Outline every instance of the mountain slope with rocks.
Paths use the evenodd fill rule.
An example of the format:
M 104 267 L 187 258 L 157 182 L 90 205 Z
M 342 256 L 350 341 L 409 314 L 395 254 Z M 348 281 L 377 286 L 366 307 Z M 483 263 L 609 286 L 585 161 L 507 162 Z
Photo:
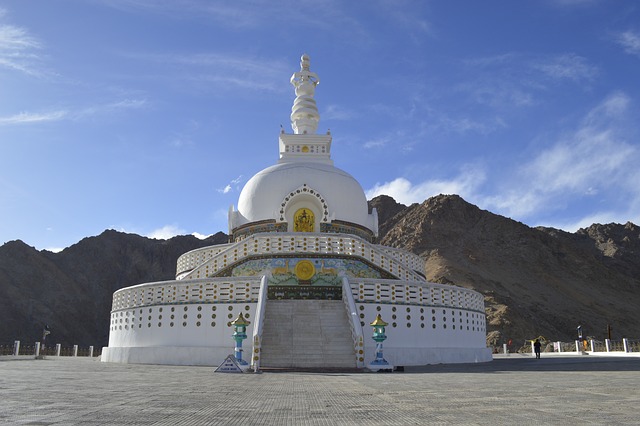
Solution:
M 573 341 L 576 337 L 576 326 L 582 325 L 587 334 L 603 339 L 609 324 L 613 329 L 613 338 L 638 337 L 640 321 L 635 313 L 640 302 L 640 228 L 632 223 L 624 225 L 593 225 L 574 234 L 550 228 L 534 228 L 478 208 L 455 195 L 441 195 L 410 206 L 391 217 L 380 228 L 388 230 L 380 236 L 383 244 L 407 249 L 425 258 L 427 277 L 430 281 L 457 285 L 477 290 L 485 296 L 489 344 L 499 345 L 511 338 L 520 341 L 542 335 L 551 340 Z
M 58 253 L 37 250 L 20 241 L 13 241 L 0 246 L 0 344 L 7 344 L 17 340 L 32 343 L 41 339 L 43 326 L 48 324 L 52 331 L 47 340 L 67 345 L 102 346 L 107 344 L 112 296 L 113 292 L 121 288 L 145 282 L 174 279 L 177 257 L 187 251 L 214 244 L 227 243 L 228 237 L 222 232 L 203 240 L 190 236 L 180 236 L 165 240 L 156 240 L 109 230 L 98 236 L 86 238 L 74 245 Z

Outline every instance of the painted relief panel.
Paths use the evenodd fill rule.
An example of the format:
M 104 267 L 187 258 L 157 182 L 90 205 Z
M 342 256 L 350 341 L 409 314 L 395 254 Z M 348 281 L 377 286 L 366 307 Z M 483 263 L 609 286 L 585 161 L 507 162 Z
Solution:
M 326 286 L 342 286 L 342 276 L 357 278 L 381 278 L 380 272 L 368 265 L 358 260 L 337 258 L 302 258 L 292 257 L 290 258 L 274 258 L 252 259 L 232 269 L 231 276 L 258 276 L 270 272 L 269 285 L 303 285 Z

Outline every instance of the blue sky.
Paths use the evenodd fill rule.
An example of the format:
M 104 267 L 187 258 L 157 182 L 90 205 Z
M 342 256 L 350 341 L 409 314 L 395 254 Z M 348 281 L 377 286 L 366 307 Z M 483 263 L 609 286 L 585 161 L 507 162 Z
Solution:
M 640 221 L 640 3 L 634 0 L 442 1 L 346 1 L 72 0 L 5 0 L 0 6 L 0 244 L 18 238 L 39 249 L 60 249 L 109 228 L 163 239 L 178 234 L 227 232 L 227 212 L 246 180 L 277 160 L 280 124 L 290 133 L 289 116 L 294 94 L 288 78 L 299 69 L 300 54 L 307 52 L 321 81 L 315 93 L 321 116 L 319 132 L 332 131 L 334 163 L 360 181 L 369 198 L 384 193 L 407 205 L 441 193 L 455 193 L 482 208 L 534 226 L 551 226 L 571 231 L 596 223 Z

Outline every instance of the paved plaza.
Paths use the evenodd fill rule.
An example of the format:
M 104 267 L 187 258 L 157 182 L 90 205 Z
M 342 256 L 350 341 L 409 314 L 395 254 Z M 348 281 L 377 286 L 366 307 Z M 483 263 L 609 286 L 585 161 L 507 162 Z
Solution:
M 265 372 L 258 374 L 231 374 L 213 373 L 214 368 L 100 363 L 94 358 L 51 358 L 40 360 L 0 357 L 0 424 L 41 425 L 228 425 L 241 424 L 326 425 L 341 424 L 362 425 L 449 424 L 639 424 L 640 418 L 637 408 L 640 398 L 640 358 L 625 358 L 584 356 L 544 358 L 539 360 L 529 357 L 509 357 L 482 364 L 437 365 L 414 368 L 407 367 L 404 372 L 385 373 L 337 372 Z

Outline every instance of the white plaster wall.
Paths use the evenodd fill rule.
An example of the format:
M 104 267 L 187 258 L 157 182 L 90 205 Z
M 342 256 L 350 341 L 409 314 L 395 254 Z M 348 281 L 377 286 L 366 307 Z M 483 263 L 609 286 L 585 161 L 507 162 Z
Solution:
M 233 348 L 234 342 L 231 337 L 234 330 L 226 324 L 236 319 L 241 311 L 251 323 L 247 329 L 247 335 L 251 335 L 257 303 L 247 303 L 186 304 L 170 305 L 164 305 L 129 309 L 113 312 L 110 326 L 109 347 L 148 347 L 159 346 L 212 347 L 227 346 Z M 188 319 L 183 319 L 186 313 Z M 171 320 L 172 313 L 175 318 Z M 170 312 L 173 307 L 175 312 Z M 216 318 L 211 318 L 214 313 Z M 182 326 L 185 321 L 187 326 Z M 199 321 L 201 326 L 196 326 Z M 169 326 L 173 322 L 173 327 Z M 198 307 L 202 308 L 199 312 Z

